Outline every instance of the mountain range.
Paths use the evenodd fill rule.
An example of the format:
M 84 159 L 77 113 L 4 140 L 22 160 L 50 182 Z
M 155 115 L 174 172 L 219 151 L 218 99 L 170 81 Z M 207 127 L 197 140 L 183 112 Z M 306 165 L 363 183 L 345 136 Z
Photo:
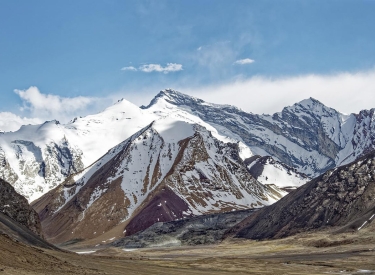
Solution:
M 73 239 L 93 238 L 105 233 L 112 238 L 136 233 L 155 223 L 176 220 L 191 216 L 267 206 L 277 201 L 289 192 L 328 170 L 351 162 L 374 148 L 373 110 L 365 110 L 357 114 L 344 115 L 312 98 L 301 101 L 273 115 L 258 115 L 245 112 L 233 106 L 213 104 L 172 90 L 163 90 L 146 106 L 138 107 L 123 99 L 99 114 L 76 118 L 66 124 L 50 121 L 40 125 L 28 125 L 15 132 L 2 133 L 0 137 L 0 176 L 12 184 L 17 191 L 29 199 L 39 214 L 47 238 L 57 243 Z

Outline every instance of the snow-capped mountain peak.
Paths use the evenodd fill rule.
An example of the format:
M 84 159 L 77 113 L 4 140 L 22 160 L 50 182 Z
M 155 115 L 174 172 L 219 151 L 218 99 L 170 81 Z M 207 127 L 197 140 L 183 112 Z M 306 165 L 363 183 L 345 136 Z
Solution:
M 36 198 L 57 185 L 65 178 L 65 173 L 78 172 L 80 168 L 88 167 L 113 147 L 125 140 L 155 120 L 155 130 L 167 141 L 171 139 L 177 140 L 192 133 L 191 125 L 199 125 L 210 131 L 215 138 L 223 142 L 238 143 L 242 160 L 254 155 L 271 156 L 275 160 L 294 168 L 310 177 L 316 176 L 330 168 L 347 163 L 375 147 L 374 126 L 374 110 L 362 111 L 358 114 L 344 115 L 313 98 L 307 99 L 285 108 L 279 113 L 272 115 L 259 115 L 246 112 L 233 106 L 208 103 L 198 98 L 183 94 L 170 88 L 158 93 L 148 106 L 140 108 L 124 99 L 120 100 L 100 113 L 83 117 L 78 117 L 66 124 L 61 124 L 56 121 L 47 122 L 41 125 L 27 125 L 15 132 L 8 132 L 0 135 L 0 145 L 3 164 L 0 168 L 0 176 L 15 186 L 17 190 L 30 199 Z M 44 173 L 47 159 L 55 177 L 45 178 L 48 173 Z

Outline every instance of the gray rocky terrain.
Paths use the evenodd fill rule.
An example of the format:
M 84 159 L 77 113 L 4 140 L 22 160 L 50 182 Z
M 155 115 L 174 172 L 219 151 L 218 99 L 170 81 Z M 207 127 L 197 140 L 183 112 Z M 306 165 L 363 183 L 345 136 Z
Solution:
M 292 192 L 273 205 L 264 208 L 258 211 L 244 220 L 232 229 L 227 232 L 227 236 L 232 236 L 251 239 L 259 239 L 280 238 L 292 235 L 296 233 L 328 228 L 335 228 L 336 232 L 353 231 L 358 231 L 362 230 L 372 222 L 375 216 L 375 152 L 373 152 L 349 164 L 326 172 L 303 186 Z
M 226 231 L 250 215 L 257 210 L 241 210 L 230 212 L 217 214 L 203 215 L 191 218 L 168 222 L 160 222 L 155 224 L 143 231 L 116 241 L 113 245 L 117 247 L 132 248 L 136 248 L 162 246 L 191 245 L 211 244 L 216 243 L 221 240 Z

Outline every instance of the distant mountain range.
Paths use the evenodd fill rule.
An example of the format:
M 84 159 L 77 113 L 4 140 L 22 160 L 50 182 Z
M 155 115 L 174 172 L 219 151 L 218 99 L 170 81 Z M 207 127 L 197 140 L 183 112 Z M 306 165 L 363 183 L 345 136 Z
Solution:
M 8 132 L 0 134 L 0 176 L 12 184 L 18 192 L 26 196 L 40 214 L 47 236 L 58 243 L 73 238 L 93 238 L 103 233 L 113 231 L 113 235 L 130 235 L 146 228 L 158 221 L 169 221 L 196 215 L 260 207 L 274 203 L 290 191 L 332 168 L 351 162 L 374 148 L 373 111 L 362 111 L 358 114 L 344 115 L 312 98 L 301 101 L 271 116 L 247 113 L 233 106 L 212 104 L 172 90 L 163 90 L 146 106 L 138 107 L 123 99 L 99 114 L 74 119 L 65 125 L 53 120 L 40 125 L 28 125 L 15 132 Z

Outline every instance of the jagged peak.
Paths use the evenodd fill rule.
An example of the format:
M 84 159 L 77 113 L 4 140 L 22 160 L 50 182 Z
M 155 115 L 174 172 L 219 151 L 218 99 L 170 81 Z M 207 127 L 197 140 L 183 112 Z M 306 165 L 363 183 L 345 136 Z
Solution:
M 295 103 L 306 107 L 317 106 L 317 105 L 320 106 L 328 107 L 323 104 L 323 103 L 316 99 L 312 97 L 310 97 L 308 98 L 303 100 L 297 103 Z
M 158 102 L 162 100 L 170 104 L 177 105 L 189 105 L 196 104 L 209 106 L 217 108 L 222 108 L 233 109 L 237 110 L 242 111 L 241 109 L 235 106 L 226 104 L 218 104 L 206 102 L 203 100 L 199 98 L 185 94 L 169 88 L 161 91 L 151 100 L 150 104 L 146 106 L 143 105 L 139 108 L 144 109 L 148 109 L 153 106 L 157 104 Z
M 368 109 L 370 110 L 366 109 L 362 110 L 357 114 L 354 115 L 357 117 L 369 117 L 367 116 L 373 117 L 375 112 L 375 108 L 371 108 L 373 109 Z
M 43 129 L 43 128 L 57 125 L 60 125 L 60 122 L 57 120 L 52 120 L 50 121 L 45 121 L 43 124 L 39 125 L 38 130 Z M 23 128 L 28 127 L 24 125 L 22 126 L 20 127 Z
M 178 96 L 189 97 L 194 98 L 194 97 L 187 95 L 170 88 L 166 88 L 168 89 L 165 89 L 159 92 L 160 95 L 171 96 Z
M 322 103 L 320 101 L 312 97 L 310 97 L 305 99 L 304 99 L 299 102 L 300 104 L 304 102 L 320 103 Z

